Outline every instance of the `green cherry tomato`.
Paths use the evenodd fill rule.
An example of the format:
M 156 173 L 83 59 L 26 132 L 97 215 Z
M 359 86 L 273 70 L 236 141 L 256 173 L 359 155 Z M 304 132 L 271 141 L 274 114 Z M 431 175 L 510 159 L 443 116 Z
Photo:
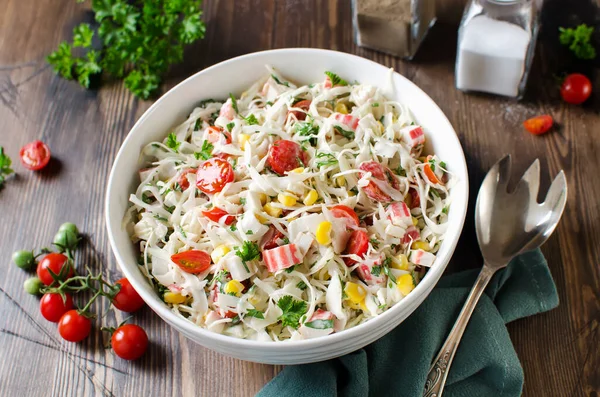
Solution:
M 32 251 L 22 250 L 17 250 L 12 255 L 12 259 L 15 264 L 20 268 L 26 270 L 30 270 L 35 264 L 35 259 L 34 255 Z
M 40 289 L 42 288 L 43 284 L 39 278 L 37 277 L 32 277 L 25 280 L 24 285 L 23 285 L 26 292 L 32 295 L 39 295 L 40 293 Z
M 69 231 L 74 234 L 77 235 L 79 235 L 79 231 L 77 227 L 74 223 L 69 222 L 65 222 L 67 223 L 63 223 L 59 228 L 59 231 Z
M 78 243 L 78 235 L 67 228 L 63 230 L 59 230 L 56 234 L 54 238 L 53 243 L 62 251 L 68 249 L 72 250 L 76 248 Z

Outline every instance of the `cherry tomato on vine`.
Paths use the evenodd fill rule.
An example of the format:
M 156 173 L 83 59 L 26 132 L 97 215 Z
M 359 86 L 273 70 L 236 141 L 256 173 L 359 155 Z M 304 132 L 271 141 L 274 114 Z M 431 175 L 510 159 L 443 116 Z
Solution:
M 550 130 L 553 124 L 553 120 L 551 116 L 547 115 L 543 115 L 527 119 L 523 124 L 526 130 L 532 134 L 536 135 L 540 135 L 545 133 Z
M 58 322 L 64 314 L 73 308 L 73 301 L 71 295 L 65 293 L 65 298 L 64 302 L 60 294 L 54 293 L 47 293 L 43 295 L 40 301 L 40 311 L 43 317 L 47 320 L 53 322 Z
M 116 329 L 111 338 L 111 345 L 115 353 L 121 358 L 127 360 L 134 360 L 140 358 L 146 351 L 148 343 L 148 338 L 146 332 L 139 326 L 131 324 L 125 324 Z
M 560 90 L 563 100 L 568 103 L 578 105 L 583 103 L 590 97 L 592 90 L 592 85 L 589 79 L 584 74 L 575 73 L 567 76 L 563 82 Z
M 22 163 L 24 167 L 30 170 L 36 171 L 41 169 L 45 167 L 48 163 L 50 159 L 51 155 L 50 149 L 46 144 L 39 140 L 36 140 L 23 146 L 20 151 L 20 158 Z
M 60 319 L 58 325 L 58 330 L 61 337 L 67 341 L 73 342 L 77 342 L 81 341 L 87 337 L 91 330 L 91 320 L 78 312 L 77 310 L 68 310 Z
M 67 256 L 59 253 L 48 253 L 39 263 L 37 269 L 37 276 L 47 286 L 52 284 L 54 280 L 49 270 L 58 275 L 62 274 L 62 279 L 66 279 L 71 277 L 75 274 L 73 268 L 69 262 Z M 68 266 L 68 270 L 62 270 L 67 266 Z
M 112 304 L 118 309 L 122 311 L 130 313 L 138 310 L 144 306 L 144 301 L 131 285 L 131 284 L 127 278 L 123 278 L 114 283 L 122 286 L 120 290 L 113 299 Z

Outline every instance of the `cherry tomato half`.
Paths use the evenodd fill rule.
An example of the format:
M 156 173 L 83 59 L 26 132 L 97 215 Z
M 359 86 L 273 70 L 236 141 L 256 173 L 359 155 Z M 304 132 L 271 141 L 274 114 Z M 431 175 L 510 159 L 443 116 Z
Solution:
M 227 183 L 233 182 L 235 177 L 231 164 L 225 160 L 218 158 L 211 158 L 201 164 L 197 171 L 197 180 L 196 185 L 198 189 L 208 194 L 213 194 L 221 191 Z
M 543 115 L 527 119 L 523 124 L 526 130 L 531 133 L 535 135 L 540 135 L 545 133 L 550 130 L 553 124 L 553 120 L 551 116 L 547 115 Z
M 426 163 L 424 166 L 424 173 L 431 183 L 436 184 L 440 184 L 440 181 L 432 169 L 429 163 Z
M 191 173 L 196 173 L 197 169 L 193 168 L 189 168 L 182 171 L 181 172 L 177 180 L 177 182 L 181 188 L 183 190 L 184 190 L 188 189 L 190 185 L 187 175 Z
M 225 221 L 224 220 L 225 225 L 229 225 L 233 223 L 235 219 L 234 215 L 229 215 L 228 212 L 217 207 L 214 207 L 209 210 L 205 211 L 202 211 L 202 214 L 206 217 L 213 221 L 218 223 L 222 217 L 226 216 Z
M 267 162 L 273 171 L 280 175 L 284 175 L 287 172 L 297 168 L 306 166 L 308 159 L 308 155 L 297 142 L 286 140 L 278 140 L 272 144 L 269 150 Z
M 354 230 L 350 236 L 344 254 L 354 254 L 360 257 L 364 257 L 367 252 L 369 243 L 369 238 L 367 232 L 359 229 L 360 230 Z M 346 265 L 350 266 L 356 262 L 356 261 L 350 258 L 344 258 Z
M 291 106 L 294 108 L 298 108 L 304 110 L 302 111 L 297 110 L 289 111 L 288 114 L 293 114 L 296 118 L 297 120 L 302 121 L 306 119 L 307 114 L 306 112 L 308 111 L 311 104 L 311 100 L 302 100 Z
M 279 246 L 279 241 L 284 239 L 284 236 L 275 226 L 271 225 L 269 227 L 269 231 L 266 232 L 261 241 L 261 248 L 263 251 L 266 250 L 276 248 Z
M 48 253 L 39 263 L 37 269 L 37 276 L 44 284 L 48 286 L 54 283 L 54 279 L 50 273 L 50 271 L 57 275 L 62 275 L 61 279 L 64 280 L 74 276 L 74 271 L 72 265 L 68 262 L 68 257 L 59 253 Z
M 386 182 L 394 189 L 398 190 L 400 186 L 398 180 L 391 170 L 377 162 L 373 161 L 368 161 L 360 164 L 359 169 L 365 172 L 371 172 L 373 178 Z M 391 198 L 388 194 L 384 192 L 371 180 L 368 185 L 362 188 L 366 195 L 373 200 L 381 202 L 390 202 Z
M 54 293 L 47 293 L 43 295 L 40 301 L 40 311 L 43 317 L 47 320 L 53 322 L 58 322 L 65 313 L 73 308 L 73 302 L 72 298 L 70 294 L 65 294 L 65 298 L 64 302 L 60 294 Z
M 111 346 L 115 353 L 121 358 L 127 360 L 134 360 L 139 358 L 144 354 L 147 349 L 148 343 L 148 338 L 146 332 L 139 326 L 131 324 L 126 324 L 116 329 L 111 338 Z
M 36 171 L 41 169 L 45 167 L 48 163 L 51 157 L 51 153 L 49 148 L 46 144 L 39 140 L 36 140 L 23 146 L 20 151 L 20 158 L 22 163 L 24 167 L 30 170 Z
M 215 143 L 224 141 L 224 144 L 229 144 L 232 142 L 231 135 L 227 130 L 226 132 L 223 128 L 216 126 L 212 126 L 207 128 L 207 134 L 206 139 L 211 143 Z
M 346 223 L 347 228 L 354 229 L 358 227 L 360 222 L 358 216 L 355 211 L 351 208 L 347 206 L 343 205 L 337 205 L 329 209 L 334 217 L 337 218 L 343 219 Z
M 210 255 L 203 251 L 197 250 L 190 250 L 188 251 L 182 252 L 171 256 L 171 260 L 177 265 L 184 271 L 188 273 L 195 274 L 200 273 L 204 271 L 210 267 L 211 261 Z
M 143 307 L 145 302 L 135 290 L 127 278 L 122 278 L 115 283 L 121 285 L 121 288 L 114 298 L 112 302 L 115 307 L 121 311 L 130 313 L 138 310 Z
M 590 97 L 592 90 L 592 85 L 589 79 L 584 74 L 575 73 L 567 76 L 563 82 L 560 92 L 562 97 L 565 102 L 578 105 L 583 103 Z
M 410 209 L 416 208 L 420 207 L 420 196 L 417 190 L 411 187 L 408 192 L 408 196 L 406 198 L 406 203 Z
M 82 315 L 76 310 L 69 310 L 59 319 L 58 328 L 59 333 L 64 340 L 72 342 L 78 342 L 86 338 L 89 334 L 91 330 L 91 320 L 88 318 Z

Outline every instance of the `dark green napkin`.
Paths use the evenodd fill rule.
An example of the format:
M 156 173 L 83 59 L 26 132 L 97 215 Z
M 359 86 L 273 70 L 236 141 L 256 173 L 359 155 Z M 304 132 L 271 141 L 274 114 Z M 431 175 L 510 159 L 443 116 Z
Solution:
M 477 276 L 479 269 L 444 276 L 429 296 L 413 314 L 394 330 L 379 340 L 360 350 L 342 357 L 323 362 L 296 366 L 288 366 L 258 393 L 259 397 L 319 396 L 397 396 L 418 397 L 422 396 L 427 373 L 431 363 L 449 332 Z M 524 379 L 523 371 L 509 336 L 505 323 L 555 308 L 558 304 L 558 297 L 554 283 L 543 255 L 538 250 L 523 255 L 512 261 L 509 266 L 496 274 L 480 300 L 466 330 L 451 368 L 444 392 L 444 397 L 521 396 Z

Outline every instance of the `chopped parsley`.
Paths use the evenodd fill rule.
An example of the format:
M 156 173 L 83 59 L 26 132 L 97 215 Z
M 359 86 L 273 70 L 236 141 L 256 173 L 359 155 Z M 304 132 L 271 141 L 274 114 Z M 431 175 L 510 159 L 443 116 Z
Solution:
M 177 152 L 181 143 L 181 142 L 178 141 L 176 136 L 175 133 L 170 133 L 167 138 L 165 143 L 167 147 L 171 149 L 175 152 Z
M 285 244 L 289 244 L 290 242 L 288 237 L 284 237 L 283 239 L 283 243 Z
M 256 125 L 258 124 L 258 120 L 256 118 L 253 114 L 251 114 L 245 118 L 245 120 L 248 124 L 249 125 Z
M 446 206 L 442 209 L 442 213 L 447 214 L 448 214 L 449 208 L 450 207 Z
M 332 154 L 329 153 L 317 152 L 316 157 L 317 159 L 321 159 L 316 162 L 317 167 L 321 167 L 333 165 L 337 164 L 338 162 L 337 158 Z
M 147 204 L 151 204 L 153 201 L 153 199 L 144 192 L 143 194 L 142 192 L 142 201 Z
M 561 44 L 567 46 L 574 53 L 577 58 L 585 60 L 590 60 L 596 58 L 596 50 L 590 42 L 594 31 L 594 27 L 581 24 L 574 28 L 567 28 L 559 27 L 559 40 Z
M 236 98 L 230 92 L 229 96 L 231 100 L 232 104 L 232 107 L 236 113 L 239 113 L 237 102 Z
M 305 323 L 304 325 L 311 328 L 316 329 L 328 329 L 333 328 L 333 320 L 331 319 L 318 319 L 310 322 Z
M 379 103 L 375 102 L 377 103 L 374 103 L 370 106 L 375 107 L 379 107 Z
M 260 319 L 264 319 L 264 315 L 262 312 L 255 309 L 250 309 L 246 312 L 246 316 L 254 317 Z
M 229 229 L 233 232 L 237 231 L 237 229 L 236 225 L 231 225 Z
M 406 177 L 406 172 L 400 164 L 394 171 L 398 176 Z
M 285 268 L 285 272 L 289 274 L 290 273 L 292 273 L 295 269 L 297 265 L 298 264 L 294 265 L 286 269 Z
M 338 75 L 332 72 L 328 71 L 324 72 L 329 78 L 332 84 L 332 86 L 347 86 L 348 82 L 339 77 Z
M 258 245 L 254 242 L 244 241 L 242 247 L 235 247 L 235 252 L 237 256 L 241 258 L 243 262 L 251 261 L 259 258 L 260 254 Z
M 377 277 L 381 275 L 382 267 L 383 266 L 373 266 L 371 270 L 371 274 L 372 274 Z
M 371 244 L 373 247 L 373 248 L 377 249 L 379 245 L 379 241 L 377 239 L 373 238 L 372 238 L 369 240 Z
M 397 283 L 395 276 L 391 272 L 389 267 L 391 263 L 391 258 L 387 258 L 383 261 L 382 268 L 382 269 L 385 275 L 387 275 L 389 278 L 393 283 Z
M 194 156 L 197 160 L 201 159 L 206 160 L 212 157 L 212 152 L 214 148 L 214 147 L 211 143 L 207 141 L 203 141 L 202 147 L 200 152 L 196 152 L 195 151 Z
M 245 234 L 248 235 L 252 235 L 253 233 L 253 231 L 251 230 L 247 230 Z
M 154 218 L 160 221 L 167 222 L 168 222 L 168 219 L 159 215 L 155 215 Z
M 245 205 L 246 203 L 246 198 L 242 197 L 240 199 L 240 205 Z
M 193 130 L 196 131 L 200 130 L 200 128 L 202 125 L 202 120 L 203 122 L 202 118 L 198 118 L 195 123 L 194 128 Z
M 355 136 L 355 133 L 352 131 L 343 129 L 341 126 L 334 126 L 334 129 L 340 134 L 346 138 L 350 140 L 354 140 Z
M 305 282 L 303 281 L 301 281 L 297 283 L 296 287 L 300 289 L 301 290 L 306 290 L 307 288 L 307 286 Z
M 278 318 L 282 323 L 283 326 L 289 326 L 295 329 L 297 329 L 299 325 L 300 318 L 307 312 L 307 303 L 302 300 L 295 300 L 291 295 L 287 295 L 277 300 L 277 305 L 282 311 L 282 315 Z
M 435 163 L 436 163 L 435 159 L 429 159 L 428 162 L 430 166 L 431 170 L 431 171 L 435 171 Z
M 305 121 L 303 122 L 297 122 L 294 127 L 295 127 L 296 133 L 297 133 L 302 136 L 308 136 L 317 135 L 319 130 L 319 127 L 314 125 L 311 121 Z
M 175 210 L 176 206 L 166 206 L 165 204 L 164 208 L 166 211 L 172 214 L 173 214 L 174 210 Z
M 271 101 L 267 101 L 265 104 L 265 105 L 272 106 L 274 103 Z
M 185 238 L 187 238 L 187 235 L 181 226 L 179 224 L 178 228 L 179 226 L 179 231 L 181 235 Z
M 276 83 L 280 85 L 287 86 L 285 87 L 290 87 L 290 86 L 289 82 L 285 82 L 280 81 L 278 77 L 273 74 L 271 74 L 271 76 Z
M 447 167 L 446 163 L 442 161 L 439 163 L 439 166 L 444 169 L 448 168 Z
M 226 128 L 230 133 L 235 126 L 235 123 L 233 122 L 231 122 L 226 125 Z

